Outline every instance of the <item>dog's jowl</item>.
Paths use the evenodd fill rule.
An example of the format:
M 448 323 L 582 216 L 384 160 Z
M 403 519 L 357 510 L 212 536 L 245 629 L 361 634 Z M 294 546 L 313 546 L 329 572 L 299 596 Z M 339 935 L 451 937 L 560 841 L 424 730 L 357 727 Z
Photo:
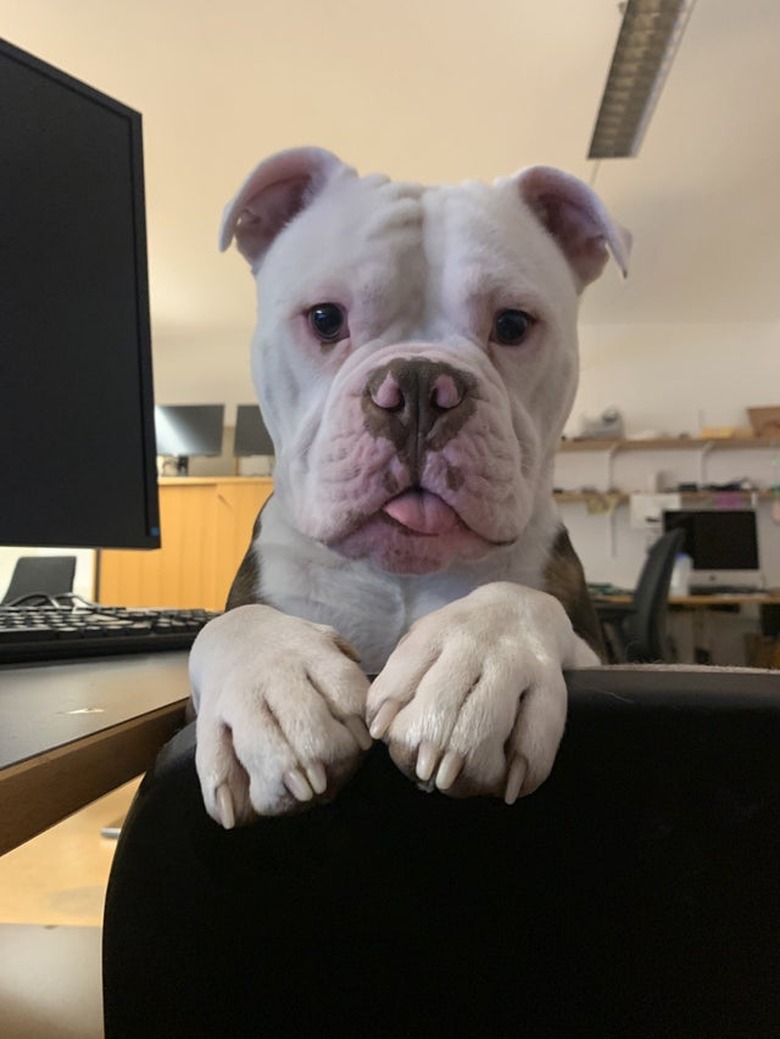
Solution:
M 567 713 L 563 669 L 598 663 L 599 632 L 588 606 L 581 567 L 560 522 L 552 496 L 553 457 L 575 395 L 578 368 L 576 321 L 579 296 L 612 255 L 625 274 L 630 240 L 587 186 L 563 172 L 538 166 L 494 183 L 429 188 L 376 175 L 360 177 L 329 152 L 306 147 L 278 154 L 257 166 L 226 209 L 220 238 L 223 250 L 235 239 L 257 282 L 258 318 L 252 354 L 253 379 L 276 452 L 273 495 L 260 516 L 224 615 L 206 626 L 192 649 L 191 674 L 198 719 L 197 765 L 207 809 L 225 828 L 259 815 L 280 814 L 334 796 L 376 738 L 386 742 L 395 763 L 417 783 L 455 795 L 496 795 L 510 802 L 540 785 L 552 767 Z

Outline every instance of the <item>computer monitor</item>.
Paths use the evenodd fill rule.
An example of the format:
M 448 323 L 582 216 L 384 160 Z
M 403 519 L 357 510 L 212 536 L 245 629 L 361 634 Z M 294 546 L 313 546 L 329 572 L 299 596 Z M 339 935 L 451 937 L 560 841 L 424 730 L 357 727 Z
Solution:
M 753 509 L 667 510 L 663 516 L 664 531 L 681 528 L 686 532 L 682 548 L 692 559 L 692 581 L 702 585 L 743 584 L 756 586 L 760 584 L 759 558 L 756 513 Z
M 186 475 L 188 471 L 188 461 L 191 456 L 220 456 L 222 451 L 225 404 L 206 404 L 202 405 L 156 405 L 155 410 L 155 421 L 157 454 L 177 458 L 177 474 Z
M 234 455 L 238 457 L 261 456 L 273 456 L 275 452 L 273 443 L 264 423 L 258 404 L 239 404 L 237 408 L 234 444 Z
M 0 394 L 0 545 L 153 548 L 160 544 L 155 454 L 151 349 L 147 270 L 141 118 L 140 114 L 0 39 Z

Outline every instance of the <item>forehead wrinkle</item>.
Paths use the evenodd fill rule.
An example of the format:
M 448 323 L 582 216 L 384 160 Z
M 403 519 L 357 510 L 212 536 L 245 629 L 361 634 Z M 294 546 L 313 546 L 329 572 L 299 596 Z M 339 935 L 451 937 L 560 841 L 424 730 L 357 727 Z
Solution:
M 514 307 L 527 310 L 535 316 L 557 323 L 556 314 L 562 310 L 568 313 L 576 302 L 569 270 L 556 245 L 530 212 L 513 197 L 487 189 L 474 191 L 461 189 L 463 205 L 457 204 L 452 190 L 442 204 L 434 206 L 435 218 L 440 228 L 441 255 L 439 260 L 443 307 L 456 314 L 458 306 L 467 321 L 482 332 L 487 310 Z
M 468 305 L 485 300 L 506 306 L 514 305 L 541 306 L 543 302 L 543 295 L 532 278 L 527 277 L 522 270 L 512 267 L 508 264 L 494 264 L 483 267 L 475 265 L 465 268 L 462 275 L 458 280 L 458 292 Z
M 422 221 L 419 205 L 412 203 L 412 207 L 404 205 L 401 210 L 377 212 L 362 222 L 356 220 L 341 232 L 336 250 L 323 249 L 314 253 L 309 250 L 305 270 L 298 270 L 298 276 L 283 283 L 277 299 L 292 314 L 314 303 L 329 300 L 351 307 L 382 309 L 388 303 L 394 303 L 398 293 L 391 287 L 400 278 L 407 277 L 419 268 L 422 237 Z
M 380 189 L 383 204 L 377 205 L 362 229 L 362 240 L 369 248 L 364 252 L 353 279 L 353 330 L 360 339 L 370 339 L 379 334 L 402 337 L 419 324 L 424 305 L 427 265 L 424 243 L 425 214 L 420 198 L 422 190 L 418 185 L 391 184 Z
M 458 226 L 450 226 L 449 248 L 446 244 L 438 263 L 437 278 L 440 308 L 461 333 L 476 333 L 482 337 L 486 335 L 495 310 L 502 308 L 514 308 L 525 309 L 538 316 L 547 311 L 545 294 L 531 274 L 534 266 L 522 262 L 515 249 L 507 249 L 504 242 L 501 248 L 493 249 L 492 242 L 474 241 L 473 236 L 465 241 L 460 236 Z
M 422 190 L 419 185 L 409 184 L 394 184 L 390 183 L 379 190 L 380 204 L 371 206 L 369 216 L 364 226 L 364 235 L 366 239 L 381 238 L 385 243 L 390 235 L 407 233 L 412 236 L 421 234 L 424 217 L 424 213 L 421 200 Z

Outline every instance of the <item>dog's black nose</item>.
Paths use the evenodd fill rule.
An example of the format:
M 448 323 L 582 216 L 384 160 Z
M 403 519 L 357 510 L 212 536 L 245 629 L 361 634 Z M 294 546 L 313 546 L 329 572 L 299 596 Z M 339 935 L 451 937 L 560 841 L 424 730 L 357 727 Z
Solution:
M 376 436 L 384 436 L 392 441 L 401 455 L 408 454 L 410 463 L 420 460 L 425 450 L 439 450 L 463 425 L 475 408 L 473 376 L 446 363 L 420 359 L 397 359 L 373 371 L 368 378 L 363 400 L 363 407 L 369 431 Z

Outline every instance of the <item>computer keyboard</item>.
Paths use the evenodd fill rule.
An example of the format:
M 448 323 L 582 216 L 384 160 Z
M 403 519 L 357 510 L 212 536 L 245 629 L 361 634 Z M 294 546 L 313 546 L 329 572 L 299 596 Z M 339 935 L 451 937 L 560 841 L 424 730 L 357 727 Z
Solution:
M 749 585 L 727 584 L 694 584 L 689 587 L 689 594 L 694 595 L 749 595 L 753 594 L 757 595 L 761 593 L 761 589 Z
M 53 599 L 36 595 L 14 604 L 0 605 L 0 663 L 21 663 L 111 655 L 188 649 L 203 626 L 218 613 L 202 609 L 136 609 L 104 606 L 69 597 Z

